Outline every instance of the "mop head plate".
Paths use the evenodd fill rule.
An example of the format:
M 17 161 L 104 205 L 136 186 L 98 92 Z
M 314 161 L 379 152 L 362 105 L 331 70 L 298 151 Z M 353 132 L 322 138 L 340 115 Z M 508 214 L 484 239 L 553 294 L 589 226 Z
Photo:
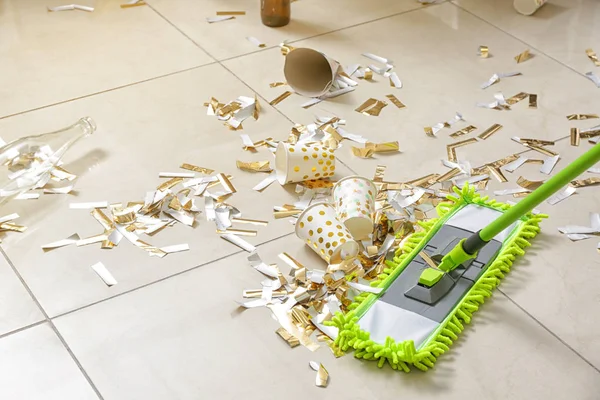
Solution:
M 436 284 L 431 288 L 418 285 L 418 275 L 429 266 L 418 253 L 423 251 L 432 257 L 450 247 L 462 237 L 466 237 L 484 227 L 512 206 L 479 195 L 474 188 L 466 185 L 462 189 L 454 188 L 455 195 L 448 195 L 448 201 L 440 204 L 436 208 L 438 218 L 419 222 L 421 229 L 403 242 L 391 259 L 386 260 L 386 268 L 370 285 L 384 289 L 378 294 L 364 292 L 355 297 L 345 314 L 337 313 L 327 324 L 338 328 L 338 334 L 333 345 L 343 351 L 355 351 L 355 357 L 378 362 L 380 368 L 388 362 L 393 369 L 409 372 L 411 365 L 425 372 L 433 366 L 439 356 L 446 352 L 472 318 L 474 313 L 509 271 L 515 258 L 524 254 L 524 250 L 540 231 L 539 224 L 547 215 L 528 213 L 496 237 L 479 252 L 476 259 L 444 276 L 445 281 Z

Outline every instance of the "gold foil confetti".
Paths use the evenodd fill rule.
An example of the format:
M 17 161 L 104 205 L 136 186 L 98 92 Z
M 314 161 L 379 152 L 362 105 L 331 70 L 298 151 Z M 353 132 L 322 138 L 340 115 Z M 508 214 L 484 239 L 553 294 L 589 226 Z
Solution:
M 209 174 L 213 174 L 214 170 L 206 168 L 196 166 L 191 164 L 185 163 L 183 163 L 180 167 L 180 168 L 209 175 Z
M 225 189 L 231 193 L 236 193 L 237 191 L 230 181 L 228 177 L 224 174 L 220 173 L 216 175 L 221 184 Z
M 266 226 L 268 223 L 268 221 L 243 218 L 239 218 L 233 217 L 232 219 L 231 217 L 231 222 L 237 223 L 250 224 L 255 225 Z
M 406 107 L 397 97 L 392 94 L 389 94 L 385 96 L 398 108 L 401 109 Z
M 570 142 L 571 146 L 579 146 L 580 142 L 580 136 L 579 129 L 577 128 L 571 128 L 570 131 Z
M 576 188 L 581 187 L 589 186 L 593 185 L 600 184 L 600 178 L 596 177 L 591 177 L 585 179 L 575 180 L 571 182 L 571 185 Z
M 588 57 L 595 65 L 596 66 L 600 66 L 600 61 L 597 56 L 593 49 L 589 48 L 590 49 L 586 49 L 586 53 Z
M 529 49 L 527 49 L 513 58 L 516 60 L 517 64 L 520 63 L 524 62 L 530 59 L 532 56 L 530 53 Z
M 287 82 L 273 82 L 268 85 L 272 88 L 273 88 L 281 86 L 287 85 Z
M 387 167 L 384 165 L 377 165 L 376 168 L 373 180 L 375 182 L 382 182 L 384 177 L 385 173 Z
M 128 8 L 146 5 L 145 1 L 139 0 L 133 0 L 129 2 L 124 4 L 121 4 L 120 7 L 122 8 Z
M 166 181 L 162 183 L 162 184 L 157 187 L 157 190 L 164 191 L 171 188 L 175 186 L 183 181 L 183 178 L 173 178 Z
M 399 143 L 396 141 L 392 142 L 378 143 L 366 142 L 364 146 L 368 149 L 372 149 L 373 153 L 392 152 L 400 151 L 399 150 Z
M 489 172 L 489 174 L 493 176 L 500 182 L 505 182 L 509 181 L 507 179 L 499 168 L 498 168 L 488 165 L 487 168 Z
M 436 269 L 438 267 L 434 260 L 424 251 L 420 251 L 422 252 L 419 252 L 419 256 L 426 262 L 429 267 Z
M 361 71 L 362 73 L 360 77 L 359 75 L 359 79 L 370 80 L 372 80 L 373 76 L 373 72 L 370 68 L 366 68 Z
M 455 167 L 437 178 L 436 181 L 438 183 L 444 182 L 449 180 L 457 175 L 461 173 L 461 169 L 457 167 Z
M 288 218 L 286 217 L 294 216 L 302 212 L 302 210 L 298 209 L 292 209 L 290 210 L 274 211 L 274 217 L 275 219 Z
M 540 187 L 544 182 L 545 181 L 530 181 L 521 176 L 520 176 L 517 181 L 517 185 L 521 186 L 523 188 L 528 190 L 533 191 Z
M 485 140 L 487 139 L 499 130 L 502 129 L 503 126 L 499 124 L 493 124 L 492 126 L 487 129 L 478 136 L 480 139 Z
M 433 131 L 432 127 L 424 127 L 424 130 L 427 136 L 431 137 L 435 137 L 435 135 Z
M 317 387 L 321 387 L 325 388 L 328 384 L 329 376 L 328 372 L 322 364 L 311 361 L 309 364 L 312 369 L 317 372 L 315 383 Z
M 351 150 L 354 156 L 356 156 L 360 158 L 370 158 L 372 157 L 374 152 L 373 149 L 367 148 L 360 148 L 352 146 Z
M 600 117 L 596 114 L 570 114 L 572 115 L 568 115 L 567 118 L 569 120 L 584 120 L 598 118 Z
M 471 138 L 456 142 L 455 142 L 447 146 L 450 146 L 454 148 L 456 148 L 479 142 L 478 141 L 478 140 L 474 138 Z
M 556 156 L 559 154 L 555 152 L 545 148 L 546 147 L 542 147 L 535 145 L 527 145 L 527 147 L 528 147 L 543 154 L 547 156 Z
M 537 94 L 529 94 L 529 108 L 536 109 L 537 109 Z
M 555 142 L 553 141 L 544 140 L 540 139 L 524 138 L 519 138 L 518 141 L 523 144 L 527 145 L 540 146 L 550 146 L 555 144 Z
M 217 16 L 236 15 L 246 15 L 246 11 L 217 11 L 216 14 Z
M 300 341 L 295 337 L 293 336 L 286 330 L 282 327 L 281 327 L 276 330 L 276 333 L 292 348 L 294 348 L 300 345 Z
M 373 98 L 370 98 L 355 110 L 356 111 L 365 115 L 375 116 L 379 116 L 382 109 L 387 106 L 387 103 Z
M 271 101 L 269 104 L 273 106 L 276 105 L 291 95 L 293 93 L 290 91 L 286 91 Z
M 489 50 L 488 46 L 482 45 L 480 45 L 478 51 L 478 55 L 482 58 L 488 58 L 490 54 L 489 55 Z
M 228 228 L 224 230 L 217 230 L 217 233 L 222 234 L 232 234 L 240 236 L 251 236 L 253 237 L 257 235 L 257 231 L 253 230 L 246 230 L 230 228 Z
M 426 188 L 436 183 L 437 178 L 438 180 L 439 174 L 432 173 L 416 179 L 406 182 L 406 184 L 419 187 Z
M 451 136 L 449 137 L 456 138 L 469 133 L 477 129 L 475 126 L 471 125 L 468 126 L 455 132 L 449 135 Z
M 236 165 L 239 169 L 250 172 L 271 172 L 272 168 L 270 167 L 270 163 L 268 160 L 264 161 L 246 162 L 241 161 L 237 160 Z
M 506 98 L 506 102 L 509 106 L 517 103 L 523 100 L 529 96 L 529 94 L 524 92 L 521 92 L 517 94 L 507 99 Z

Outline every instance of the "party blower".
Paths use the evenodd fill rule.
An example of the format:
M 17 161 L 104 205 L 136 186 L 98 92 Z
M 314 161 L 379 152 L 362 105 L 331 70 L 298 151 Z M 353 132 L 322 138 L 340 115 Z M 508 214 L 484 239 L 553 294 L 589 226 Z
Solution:
M 383 288 L 379 294 L 363 292 L 354 299 L 346 314 L 337 313 L 328 324 L 339 328 L 335 344 L 342 350 L 354 349 L 356 358 L 378 361 L 381 368 L 387 360 L 393 368 L 408 372 L 411 365 L 425 371 L 432 367 L 439 356 L 447 351 L 473 315 L 509 270 L 516 257 L 524 254 L 524 250 L 540 230 L 539 224 L 546 215 L 531 213 L 532 209 L 567 185 L 575 178 L 600 161 L 600 145 L 599 143 L 514 206 L 497 202 L 477 194 L 472 187 L 455 188 L 456 196 L 448 196 L 449 202 L 440 203 L 436 208 L 439 218 L 420 223 L 423 230 L 412 235 L 403 246 L 390 254 L 386 261 L 387 269 L 370 285 Z

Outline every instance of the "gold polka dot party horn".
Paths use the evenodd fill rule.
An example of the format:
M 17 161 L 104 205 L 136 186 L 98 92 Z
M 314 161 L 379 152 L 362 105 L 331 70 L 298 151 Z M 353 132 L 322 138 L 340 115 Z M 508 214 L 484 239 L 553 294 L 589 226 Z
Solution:
M 300 215 L 296 223 L 295 231 L 297 236 L 301 239 L 319 255 L 323 259 L 329 263 L 336 263 L 347 258 L 354 257 L 358 254 L 359 248 L 358 243 L 354 241 L 350 233 L 342 223 L 337 218 L 335 208 L 331 205 L 327 203 L 316 203 L 306 208 Z
M 334 175 L 335 167 L 335 161 L 334 150 L 324 147 L 320 143 L 302 144 L 304 143 L 294 144 L 280 142 L 277 148 L 275 156 L 275 165 L 277 180 L 283 185 L 288 183 L 299 182 L 330 177 Z
M 352 176 L 344 178 L 337 182 L 333 189 L 333 196 L 338 218 L 346 227 L 356 240 L 360 240 L 367 239 L 373 231 L 373 217 L 375 210 L 375 200 L 377 193 L 377 188 L 371 180 L 357 176 Z

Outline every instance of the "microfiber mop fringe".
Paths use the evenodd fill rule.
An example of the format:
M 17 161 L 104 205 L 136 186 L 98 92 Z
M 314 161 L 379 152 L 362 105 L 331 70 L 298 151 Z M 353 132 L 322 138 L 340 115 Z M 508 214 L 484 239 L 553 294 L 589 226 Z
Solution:
M 378 362 L 380 369 L 387 361 L 394 370 L 410 371 L 410 366 L 426 371 L 433 366 L 439 356 L 446 352 L 464 328 L 464 324 L 470 323 L 473 314 L 486 299 L 491 296 L 493 290 L 509 270 L 516 257 L 524 254 L 524 249 L 530 245 L 529 240 L 535 237 L 540 231 L 539 224 L 547 215 L 529 213 L 523 217 L 517 230 L 503 245 L 501 252 L 435 332 L 418 351 L 412 340 L 397 342 L 388 336 L 385 343 L 377 343 L 370 339 L 370 333 L 360 329 L 358 322 L 360 316 L 357 309 L 361 304 L 376 301 L 377 295 L 365 292 L 355 297 L 346 314 L 338 313 L 327 324 L 338 328 L 338 335 L 333 345 L 344 351 L 355 350 L 355 357 Z M 468 204 L 482 205 L 503 212 L 512 206 L 479 195 L 474 188 L 466 185 L 462 189 L 454 188 L 455 195 L 448 195 L 448 202 L 441 203 L 436 208 L 439 218 L 418 223 L 424 229 L 412 235 L 397 252 L 392 261 L 386 261 L 387 268 L 370 285 L 377 287 L 384 287 L 390 277 L 405 268 L 414 257 L 413 252 L 421 247 L 422 242 L 442 218 Z

